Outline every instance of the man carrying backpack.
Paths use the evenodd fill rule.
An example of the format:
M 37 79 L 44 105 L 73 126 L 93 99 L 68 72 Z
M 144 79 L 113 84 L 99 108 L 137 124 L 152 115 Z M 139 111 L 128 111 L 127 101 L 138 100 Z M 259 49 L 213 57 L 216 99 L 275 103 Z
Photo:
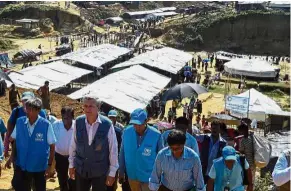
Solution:
M 213 163 L 213 160 L 218 158 L 220 157 L 222 153 L 222 149 L 226 146 L 226 142 L 220 135 L 220 122 L 216 120 L 211 123 L 211 135 L 207 134 L 200 135 L 196 135 L 196 139 L 199 145 L 201 165 L 202 165 L 202 170 L 204 178 L 204 182 L 207 182 L 208 178 L 208 174 L 211 167 Z
M 222 151 L 222 157 L 219 158 L 213 161 L 213 164 L 209 173 L 209 178 L 207 184 L 207 191 L 245 191 L 244 185 L 248 184 L 247 187 L 247 191 L 253 191 L 252 174 L 248 162 L 244 158 L 237 155 L 235 149 L 230 146 L 225 146 Z

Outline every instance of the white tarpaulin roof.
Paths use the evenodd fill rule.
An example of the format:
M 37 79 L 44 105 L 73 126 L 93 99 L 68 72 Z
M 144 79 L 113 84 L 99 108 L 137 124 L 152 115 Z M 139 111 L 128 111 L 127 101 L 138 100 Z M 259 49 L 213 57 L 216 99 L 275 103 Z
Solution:
M 273 100 L 267 96 L 263 94 L 252 88 L 252 89 L 249 90 L 236 96 L 250 98 L 249 103 L 249 118 L 252 119 L 256 119 L 259 121 L 265 121 L 265 115 L 267 114 L 278 113 L 282 112 L 282 110 L 278 104 Z M 246 114 L 238 114 L 234 112 L 231 112 L 231 114 L 237 117 L 245 117 L 248 115 Z
M 178 14 L 178 13 L 171 11 L 169 12 L 155 13 L 152 14 L 155 16 L 173 16 Z
M 111 69 L 118 68 L 127 67 L 132 65 L 143 64 L 163 70 L 171 73 L 176 74 L 185 66 L 185 64 L 191 60 L 193 56 L 190 54 L 173 48 L 165 47 L 164 48 L 158 49 L 141 54 L 125 62 L 116 65 Z
M 265 78 L 273 78 L 275 77 L 277 73 L 275 70 L 276 68 L 266 61 L 250 59 L 234 59 L 230 61 L 226 63 L 225 62 L 224 69 L 225 71 L 231 74 L 236 75 L 248 76 L 252 77 Z
M 50 90 L 56 89 L 65 85 L 76 79 L 77 79 L 87 74 L 92 73 L 92 71 L 78 68 L 73 66 L 71 66 L 60 61 L 59 61 L 51 63 L 39 65 L 37 66 L 32 66 L 19 71 L 20 72 L 10 72 L 9 76 L 17 87 L 19 87 L 29 89 L 37 89 L 41 86 L 43 86 L 45 81 L 49 81 L 50 83 L 49 88 L 50 86 Z
M 110 44 L 103 44 L 101 45 L 84 48 L 77 51 L 66 54 L 61 57 L 61 59 L 63 59 L 75 61 L 88 65 L 96 67 L 99 67 L 111 61 L 118 59 L 119 56 L 122 56 L 131 52 L 131 50 L 126 48 L 117 46 Z
M 141 66 L 135 66 L 110 74 L 107 76 L 69 95 L 70 98 L 75 99 L 79 99 L 87 95 L 93 95 L 97 97 L 106 103 L 126 112 L 131 113 L 134 109 L 139 108 L 145 108 L 152 99 L 156 95 L 169 83 L 171 79 L 152 71 L 145 68 Z

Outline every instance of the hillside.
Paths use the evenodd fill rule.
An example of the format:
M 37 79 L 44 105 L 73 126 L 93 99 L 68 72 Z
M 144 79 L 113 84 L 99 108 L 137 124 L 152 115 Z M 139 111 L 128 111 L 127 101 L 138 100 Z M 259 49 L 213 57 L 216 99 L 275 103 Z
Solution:
M 242 12 L 238 14 L 231 11 L 227 11 L 223 12 L 216 12 L 205 15 L 192 15 L 178 21 L 174 21 L 167 24 L 164 29 L 163 41 L 171 46 L 191 50 L 200 50 L 213 51 L 224 50 L 238 53 L 266 55 L 290 55 L 289 51 L 290 43 L 290 14 L 279 12 L 268 12 L 256 11 Z

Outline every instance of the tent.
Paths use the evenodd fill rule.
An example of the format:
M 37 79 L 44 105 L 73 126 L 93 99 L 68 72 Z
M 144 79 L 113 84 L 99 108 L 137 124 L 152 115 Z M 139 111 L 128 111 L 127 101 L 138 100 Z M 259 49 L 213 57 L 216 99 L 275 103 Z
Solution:
M 18 87 L 30 89 L 37 89 L 44 84 L 45 80 L 50 82 L 50 90 L 57 89 L 62 87 L 77 79 L 78 79 L 85 75 L 92 73 L 92 71 L 79 68 L 66 64 L 60 61 L 56 61 L 58 62 L 54 62 L 47 64 L 43 64 L 35 66 L 28 67 L 17 72 L 9 72 L 9 76 L 16 86 Z M 12 83 L 7 83 L 8 87 Z
M 79 90 L 69 95 L 70 98 L 75 99 L 80 99 L 87 95 L 93 95 L 97 97 L 104 102 L 125 112 L 130 113 L 137 108 L 145 108 L 153 98 L 155 96 L 163 89 L 168 85 L 171 79 L 167 77 L 157 73 L 138 65 L 110 74 Z
M 232 75 L 236 75 L 249 77 L 264 78 L 274 78 L 276 77 L 278 72 L 276 67 L 272 66 L 269 62 L 261 60 L 247 59 L 234 59 L 224 64 L 224 70 L 228 73 Z
M 186 64 L 187 63 L 192 60 L 193 56 L 190 54 L 180 50 L 168 47 L 164 47 L 164 48 L 152 50 L 145 53 L 139 55 L 125 62 L 115 65 L 112 69 L 128 67 L 134 65 L 144 64 L 161 70 L 169 72 L 173 74 L 177 74 Z
M 249 118 L 252 119 L 257 119 L 257 121 L 265 121 L 266 115 L 270 113 L 275 113 L 282 112 L 282 110 L 278 104 L 273 100 L 267 96 L 256 90 L 252 88 L 252 89 L 235 96 L 250 98 L 249 103 Z M 230 111 L 232 116 L 238 117 L 239 118 L 243 118 L 247 117 L 247 113 L 244 114 L 235 112 L 234 111 Z

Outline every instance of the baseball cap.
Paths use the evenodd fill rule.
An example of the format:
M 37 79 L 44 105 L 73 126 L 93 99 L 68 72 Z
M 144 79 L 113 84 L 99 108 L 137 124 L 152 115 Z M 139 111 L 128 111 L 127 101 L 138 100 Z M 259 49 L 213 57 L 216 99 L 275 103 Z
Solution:
M 35 98 L 35 96 L 33 92 L 26 92 L 22 93 L 21 101 L 28 100 L 34 98 Z
M 110 110 L 108 113 L 108 117 L 117 117 L 117 111 L 113 110 Z
M 131 119 L 129 123 L 132 124 L 143 125 L 147 118 L 147 112 L 144 110 L 140 108 L 136 109 L 131 113 Z
M 222 155 L 225 161 L 226 160 L 235 160 L 237 159 L 236 155 L 236 151 L 233 147 L 229 146 L 225 146 L 222 151 Z

